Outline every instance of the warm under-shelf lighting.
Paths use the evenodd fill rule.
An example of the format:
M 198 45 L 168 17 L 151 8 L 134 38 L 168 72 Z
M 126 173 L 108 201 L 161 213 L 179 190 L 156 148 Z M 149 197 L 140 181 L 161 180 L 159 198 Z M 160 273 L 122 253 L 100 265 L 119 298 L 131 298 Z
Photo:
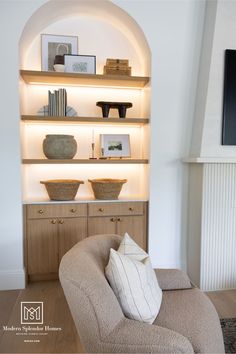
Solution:
M 78 84 L 62 83 L 56 82 L 58 83 L 50 83 L 50 86 L 54 86 L 79 87 L 86 87 L 97 88 L 102 89 L 100 88 L 109 89 L 114 89 L 121 90 L 119 89 L 137 90 L 144 89 L 144 87 L 126 86 L 128 85 L 123 86 L 119 85 L 120 86 L 106 85 L 100 85 L 94 84 L 96 85 L 90 84 Z M 34 81 L 29 81 L 28 84 L 32 85 L 36 85 L 45 86 L 45 83 Z
M 127 183 L 123 185 L 122 192 L 120 198 L 125 199 L 141 199 L 147 197 L 143 191 L 142 185 L 143 181 L 141 176 L 143 169 L 141 164 L 133 165 L 129 164 L 125 165 L 111 165 L 107 165 L 103 164 L 95 165 L 91 164 L 85 165 L 67 165 L 66 168 L 62 168 L 62 165 L 54 165 L 24 165 L 22 170 L 23 174 L 23 196 L 24 200 L 44 200 L 48 197 L 45 189 L 39 181 L 51 179 L 79 179 L 84 181 L 85 183 L 79 187 L 77 198 L 80 199 L 88 199 L 93 198 L 91 186 L 87 179 L 100 178 L 113 178 L 128 179 Z

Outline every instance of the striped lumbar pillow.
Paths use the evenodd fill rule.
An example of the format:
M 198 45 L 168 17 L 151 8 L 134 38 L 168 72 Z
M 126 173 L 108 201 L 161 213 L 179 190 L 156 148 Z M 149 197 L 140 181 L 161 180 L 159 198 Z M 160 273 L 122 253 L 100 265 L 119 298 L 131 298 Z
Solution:
M 106 275 L 113 290 L 122 308 L 125 315 L 129 318 L 149 323 L 153 323 L 159 312 L 162 298 L 162 292 L 158 285 L 156 277 L 152 277 L 154 272 L 152 268 L 150 260 L 147 254 L 143 251 L 145 253 L 146 257 L 140 255 L 140 253 L 137 249 L 132 252 L 132 257 L 130 252 L 129 256 L 121 253 L 112 249 L 111 248 L 109 262 L 105 270 Z M 128 235 L 129 241 L 133 240 Z M 124 239 L 128 240 L 126 234 Z M 135 253 L 136 255 L 138 259 L 135 259 Z M 121 245 L 121 250 L 123 253 L 123 250 Z

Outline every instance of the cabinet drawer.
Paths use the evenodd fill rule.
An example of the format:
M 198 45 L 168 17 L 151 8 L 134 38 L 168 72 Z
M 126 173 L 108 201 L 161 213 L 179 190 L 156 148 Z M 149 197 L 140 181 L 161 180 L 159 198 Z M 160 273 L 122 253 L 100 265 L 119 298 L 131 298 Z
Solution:
M 144 202 L 118 202 L 116 203 L 92 203 L 88 205 L 88 215 L 91 216 L 97 216 L 122 215 L 143 215 L 144 210 L 143 203 Z
M 56 217 L 72 217 L 87 216 L 87 204 L 62 204 L 58 205 L 56 204 L 52 205 L 44 204 L 40 204 L 36 205 L 27 205 L 27 218 L 29 219 L 33 219 Z

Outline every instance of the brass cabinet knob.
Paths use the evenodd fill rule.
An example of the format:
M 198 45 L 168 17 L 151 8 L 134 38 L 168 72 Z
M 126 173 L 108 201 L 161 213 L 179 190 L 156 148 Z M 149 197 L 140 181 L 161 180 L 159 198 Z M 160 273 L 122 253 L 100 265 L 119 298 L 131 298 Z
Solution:
M 76 211 L 76 209 L 73 208 L 69 210 L 72 212 L 73 213 L 77 212 Z
M 59 224 L 64 224 L 64 220 L 59 220 Z
M 51 221 L 52 224 L 56 224 L 56 220 L 54 219 L 52 220 Z
M 38 211 L 39 214 L 43 214 L 45 212 L 41 209 L 39 210 Z
M 129 207 L 130 212 L 131 211 L 134 211 L 134 208 L 133 207 Z
M 118 223 L 119 222 L 122 222 L 122 219 L 121 218 L 117 218 Z
M 98 210 L 101 212 L 105 211 L 104 210 L 104 208 L 99 208 Z
M 111 218 L 110 220 L 111 222 L 115 222 L 115 218 Z

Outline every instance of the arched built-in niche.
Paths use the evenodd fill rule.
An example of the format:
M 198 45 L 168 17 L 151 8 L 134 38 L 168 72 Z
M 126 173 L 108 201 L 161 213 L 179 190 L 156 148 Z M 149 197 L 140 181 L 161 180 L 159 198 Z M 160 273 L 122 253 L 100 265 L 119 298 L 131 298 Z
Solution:
M 139 68 L 140 72 L 135 74 L 150 76 L 150 63 L 151 55 L 149 47 L 143 31 L 131 16 L 130 16 L 123 10 L 108 0 L 99 0 L 99 7 L 96 0 L 80 0 L 74 1 L 68 0 L 60 0 L 60 7 L 57 0 L 51 0 L 37 10 L 27 23 L 22 34 L 20 41 L 20 64 L 21 68 L 25 68 L 28 51 L 32 44 L 40 33 L 45 33 L 46 28 L 62 20 L 73 18 L 84 19 L 89 18 L 100 21 L 100 22 L 108 25 L 112 30 L 114 29 L 123 34 L 124 38 L 129 42 L 131 46 L 137 53 L 137 59 L 141 64 Z M 95 31 L 94 36 L 94 43 L 99 40 L 98 35 Z M 109 31 L 104 38 L 104 43 L 110 35 Z M 113 48 L 116 49 L 116 43 L 113 43 Z M 76 28 L 70 31 L 76 33 Z M 59 31 L 64 34 L 63 30 Z
M 26 25 L 20 41 L 20 68 L 27 70 L 41 70 L 41 33 L 78 36 L 79 46 L 79 54 L 91 54 L 97 57 L 97 74 L 102 74 L 103 66 L 107 57 L 128 58 L 132 67 L 132 75 L 143 76 L 150 76 L 150 51 L 144 35 L 137 23 L 124 11 L 109 1 L 99 1 L 99 8 L 96 1 L 60 1 L 60 7 L 57 1 L 49 1 L 34 13 Z M 25 164 L 23 170 L 23 194 L 25 200 L 44 200 L 47 196 L 45 189 L 39 182 L 41 180 L 59 178 L 77 178 L 85 180 L 89 178 L 109 177 L 114 178 L 127 178 L 128 182 L 123 188 L 121 197 L 133 199 L 138 198 L 148 199 L 148 167 L 141 164 L 116 165 L 78 165 L 68 165 L 64 166 L 58 165 L 29 165 Z M 44 158 L 42 147 L 42 142 L 46 134 L 55 133 L 73 134 L 78 142 L 78 152 L 75 158 L 88 158 L 91 153 L 91 144 L 92 136 L 95 135 L 96 156 L 99 156 L 99 134 L 110 133 L 129 134 L 131 141 L 131 152 L 133 158 L 148 158 L 148 123 L 144 126 L 99 125 L 41 124 L 24 124 L 22 126 L 22 154 L 24 159 Z M 96 101 L 102 100 L 115 101 L 129 101 L 133 102 L 133 108 L 127 112 L 127 118 L 150 118 L 150 86 L 140 89 L 125 88 L 66 86 L 68 97 L 68 104 L 74 107 L 80 116 L 97 117 L 101 116 L 100 108 L 96 107 Z M 25 115 L 35 115 L 40 107 L 47 104 L 48 89 L 53 90 L 56 86 L 46 85 L 27 85 L 22 79 L 20 84 L 21 98 L 21 113 Z M 79 190 L 79 197 L 89 199 L 92 195 L 89 183 L 85 183 Z M 112 111 L 110 116 L 117 117 L 116 112 Z

